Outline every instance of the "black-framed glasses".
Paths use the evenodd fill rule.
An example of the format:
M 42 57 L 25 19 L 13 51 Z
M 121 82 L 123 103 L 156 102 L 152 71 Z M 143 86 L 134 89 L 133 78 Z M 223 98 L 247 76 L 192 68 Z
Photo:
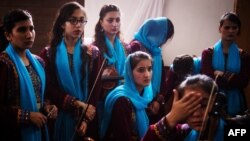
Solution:
M 71 23 L 73 25 L 77 25 L 79 23 L 85 25 L 86 25 L 87 22 L 88 21 L 83 18 L 84 19 L 79 19 L 73 18 L 71 19 L 66 20 Z

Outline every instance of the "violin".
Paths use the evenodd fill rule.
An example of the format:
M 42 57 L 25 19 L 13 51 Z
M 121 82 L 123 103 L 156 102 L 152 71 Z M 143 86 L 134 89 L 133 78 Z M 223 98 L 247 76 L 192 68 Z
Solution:
M 201 129 L 200 131 L 198 140 L 201 141 L 213 141 L 216 134 L 216 133 L 220 118 L 224 116 L 225 115 L 226 103 L 226 97 L 224 93 L 217 91 L 215 91 L 215 84 L 216 83 L 214 83 L 211 91 L 206 109 L 204 115 Z M 215 82 L 216 82 L 218 75 L 215 79 Z
M 219 123 L 219 121 L 222 115 L 224 115 L 224 114 L 226 107 L 226 97 L 224 93 L 220 92 L 216 92 L 212 98 L 211 99 L 211 104 L 210 102 L 205 113 L 204 118 L 202 125 L 202 126 L 199 137 L 198 141 L 213 141 L 216 134 L 216 129 Z
M 119 80 L 123 80 L 125 78 L 122 76 L 120 76 L 114 67 L 115 66 L 110 66 L 106 67 L 103 71 L 101 79 L 102 83 L 102 88 L 104 88 L 106 90 L 111 90 L 117 86 L 119 81 Z

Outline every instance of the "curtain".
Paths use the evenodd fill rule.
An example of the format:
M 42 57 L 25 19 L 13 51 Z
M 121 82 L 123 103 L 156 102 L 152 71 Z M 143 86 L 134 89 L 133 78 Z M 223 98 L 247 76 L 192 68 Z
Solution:
M 162 16 L 164 12 L 163 11 L 165 4 L 165 0 L 140 0 L 140 1 L 137 8 L 136 9 L 134 14 L 132 15 L 130 24 L 128 25 L 127 29 L 124 34 L 125 36 L 126 41 L 129 42 L 133 39 L 134 35 L 134 34 L 138 29 L 140 26 L 146 19 L 151 18 Z

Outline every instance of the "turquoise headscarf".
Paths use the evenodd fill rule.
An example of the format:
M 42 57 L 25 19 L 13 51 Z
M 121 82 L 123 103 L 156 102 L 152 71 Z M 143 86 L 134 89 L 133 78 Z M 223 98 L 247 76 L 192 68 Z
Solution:
M 221 119 L 220 119 L 218 124 L 216 130 L 215 136 L 213 141 L 224 141 L 224 127 L 226 123 Z M 199 132 L 193 129 L 192 129 L 188 135 L 185 139 L 184 141 L 198 141 L 199 136 Z
M 57 77 L 60 85 L 63 90 L 68 94 L 72 96 L 77 98 L 82 101 L 86 101 L 87 99 L 87 94 L 88 88 L 87 84 L 88 76 L 85 77 L 83 83 L 81 83 L 82 74 L 81 71 L 82 62 L 81 57 L 81 40 L 79 39 L 75 45 L 73 57 L 73 69 L 71 73 L 70 68 L 68 57 L 66 46 L 64 40 L 62 39 L 60 43 L 57 47 L 56 58 L 56 65 Z M 71 138 L 75 129 L 76 122 L 74 118 L 71 113 L 67 112 L 60 111 L 57 118 L 55 125 L 55 134 L 56 140 L 63 140 L 67 141 L 71 140 Z M 87 73 L 87 64 L 85 67 Z M 62 139 L 60 136 L 63 135 Z
M 109 54 L 108 56 L 105 52 L 104 55 L 104 57 L 108 60 L 108 64 L 112 64 L 112 65 L 114 64 L 116 69 L 120 75 L 123 75 L 124 67 L 125 65 L 126 55 L 122 44 L 118 37 L 115 37 L 114 46 L 112 45 L 110 41 L 105 34 L 105 42 L 107 46 L 107 49 L 109 53 Z
M 6 51 L 10 58 L 14 63 L 19 77 L 20 92 L 20 96 L 21 106 L 22 110 L 27 110 L 33 112 L 38 112 L 39 110 L 37 106 L 37 100 L 35 94 L 35 92 L 32 81 L 30 77 L 29 73 L 26 68 L 25 65 L 19 56 L 14 49 L 11 43 L 10 42 L 5 51 Z M 26 51 L 26 55 L 30 62 L 32 66 L 38 75 L 41 81 L 41 96 L 40 94 L 42 105 L 43 105 L 44 100 L 45 80 L 45 74 L 43 66 L 40 63 L 31 53 L 27 48 Z M 41 141 L 42 137 L 41 133 L 41 129 L 36 127 L 35 125 L 30 125 L 32 126 L 25 127 L 21 127 L 22 140 L 29 141 Z M 46 132 L 47 134 L 47 127 L 45 127 Z M 46 136 L 47 141 L 48 140 L 48 136 Z
M 200 73 L 201 69 L 201 57 L 193 57 L 193 70 L 192 74 L 196 74 Z
M 229 48 L 228 57 L 226 64 L 225 65 L 225 60 L 222 47 L 222 43 L 220 39 L 214 46 L 213 59 L 212 61 L 214 70 L 219 70 L 225 72 L 229 72 L 238 74 L 240 71 L 241 65 L 240 52 L 238 47 L 236 43 L 232 43 Z M 244 100 L 243 96 L 240 91 L 240 90 L 236 88 L 233 88 L 229 90 L 224 90 L 225 94 L 226 92 L 228 108 L 228 112 L 231 116 L 235 116 L 236 115 L 243 110 L 244 104 Z M 226 65 L 226 69 L 225 67 Z
M 101 137 L 102 139 L 105 135 L 109 125 L 112 113 L 113 107 L 117 99 L 121 97 L 125 97 L 129 99 L 132 103 L 135 109 L 136 117 L 136 125 L 138 133 L 140 138 L 142 138 L 146 132 L 149 126 L 149 123 L 147 115 L 145 111 L 149 102 L 151 102 L 153 98 L 152 88 L 151 84 L 145 87 L 143 93 L 141 97 L 136 87 L 134 81 L 134 79 L 132 73 L 130 61 L 130 56 L 129 56 L 126 61 L 125 72 L 125 81 L 124 85 L 119 86 L 112 91 L 110 92 L 105 101 L 104 113 L 104 117 L 101 123 Z
M 160 89 L 161 82 L 162 68 L 162 49 L 159 47 L 167 41 L 168 27 L 168 19 L 165 17 L 157 17 L 159 18 L 154 18 L 146 20 L 136 33 L 135 32 L 134 38 L 142 43 L 152 56 L 154 62 L 153 63 L 153 71 L 152 84 L 154 96 L 159 93 Z

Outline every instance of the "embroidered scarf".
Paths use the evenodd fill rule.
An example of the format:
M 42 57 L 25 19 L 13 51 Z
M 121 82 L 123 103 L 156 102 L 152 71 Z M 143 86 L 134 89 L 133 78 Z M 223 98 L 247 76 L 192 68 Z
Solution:
M 56 61 L 56 68 L 58 80 L 60 85 L 62 89 L 70 95 L 77 98 L 82 101 L 86 101 L 88 88 L 87 83 L 88 78 L 86 77 L 83 81 L 83 83 L 81 83 L 81 77 L 82 79 L 81 70 L 82 63 L 81 56 L 81 40 L 79 39 L 75 45 L 73 56 L 73 69 L 71 72 L 70 68 L 67 51 L 65 43 L 63 39 L 62 40 L 59 44 L 58 43 L 57 49 L 55 61 Z M 60 111 L 58 115 L 57 119 L 55 123 L 55 140 L 63 140 L 67 141 L 71 140 L 73 134 L 75 130 L 75 128 L 76 122 L 71 113 L 62 111 Z M 85 67 L 87 73 L 87 64 Z
M 123 46 L 118 37 L 115 37 L 114 46 L 113 46 L 107 36 L 105 34 L 105 42 L 107 46 L 108 54 L 104 53 L 104 59 L 105 57 L 108 61 L 108 64 L 114 65 L 115 63 L 115 67 L 119 74 L 122 75 L 123 75 L 124 68 L 126 56 Z
M 228 57 L 226 64 L 225 66 L 225 60 L 222 47 L 222 43 L 220 39 L 214 46 L 213 58 L 212 63 L 213 63 L 213 67 L 215 70 L 219 70 L 224 72 L 229 71 L 227 72 L 238 73 L 240 72 L 241 65 L 240 54 L 238 47 L 236 43 L 232 43 L 229 48 Z M 228 113 L 232 116 L 234 116 L 244 109 L 244 99 L 239 89 L 233 88 L 235 89 L 225 90 L 223 91 L 226 93 L 227 99 L 228 109 Z M 226 65 L 226 69 L 225 67 Z
M 150 19 L 146 20 L 143 24 L 139 29 L 137 33 L 135 33 L 134 38 L 143 44 L 144 47 L 148 50 L 151 55 L 153 59 L 153 65 L 152 67 L 153 71 L 152 84 L 154 96 L 159 93 L 161 84 L 162 66 L 162 49 L 159 47 L 167 41 L 168 27 L 168 19 L 165 17 L 157 17 L 159 18 Z
M 110 92 L 105 101 L 104 112 L 104 117 L 101 123 L 101 138 L 103 138 L 104 137 L 109 125 L 112 113 L 113 107 L 117 99 L 121 97 L 125 97 L 129 99 L 132 103 L 135 110 L 136 116 L 136 125 L 139 137 L 142 138 L 146 132 L 149 127 L 149 123 L 147 115 L 145 111 L 147 107 L 148 103 L 152 101 L 153 97 L 152 87 L 151 84 L 145 87 L 143 93 L 142 97 L 136 88 L 130 65 L 130 57 L 128 57 L 126 61 L 125 72 L 125 81 L 124 85 L 119 86 L 112 91 Z
M 11 43 L 9 43 L 9 44 L 5 50 L 15 65 L 19 77 L 20 93 L 20 98 L 21 106 L 22 110 L 27 110 L 33 112 L 38 112 L 39 110 L 37 106 L 37 100 L 35 94 L 35 92 L 32 81 L 30 77 L 29 73 L 26 68 L 25 65 L 22 60 L 16 52 L 13 47 Z M 30 62 L 32 66 L 38 75 L 41 81 L 41 96 L 40 94 L 42 105 L 43 105 L 44 98 L 45 80 L 45 74 L 43 66 L 40 63 L 31 53 L 27 48 L 26 51 L 26 55 Z M 41 129 L 36 127 L 35 125 L 30 125 L 32 126 L 25 127 L 21 127 L 22 140 L 31 141 L 41 141 L 42 136 L 41 135 Z

